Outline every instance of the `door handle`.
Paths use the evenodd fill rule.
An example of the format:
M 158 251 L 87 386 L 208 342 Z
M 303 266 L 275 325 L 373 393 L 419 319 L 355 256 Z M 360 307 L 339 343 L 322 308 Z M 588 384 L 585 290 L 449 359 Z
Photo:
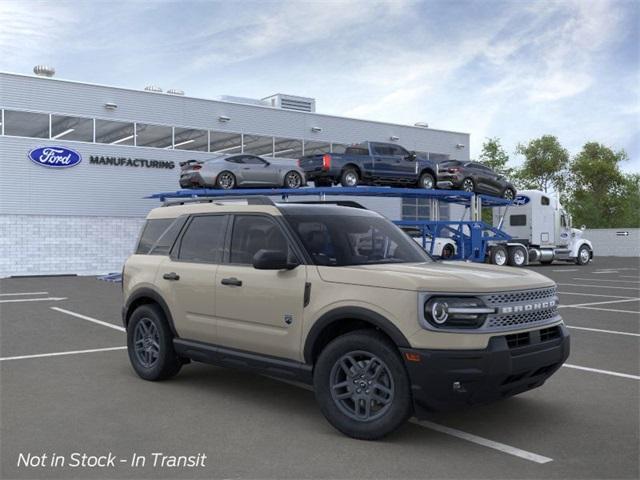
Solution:
M 221 284 L 223 285 L 232 286 L 242 286 L 242 281 L 234 277 L 230 277 L 232 278 L 225 278 L 221 280 Z
M 172 281 L 176 281 L 180 279 L 180 276 L 174 272 L 170 272 L 172 273 L 167 273 L 163 274 L 163 279 Z

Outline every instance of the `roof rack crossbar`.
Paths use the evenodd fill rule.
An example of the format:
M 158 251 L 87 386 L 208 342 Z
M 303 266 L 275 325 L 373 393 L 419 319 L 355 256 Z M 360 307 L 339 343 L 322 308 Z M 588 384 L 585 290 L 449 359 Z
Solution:
M 246 201 L 248 205 L 275 205 L 273 201 L 267 196 L 226 196 L 222 197 L 218 196 L 196 196 L 198 197 L 186 198 L 181 198 L 169 200 L 165 199 L 162 206 L 168 206 L 181 205 L 193 203 L 211 203 L 219 205 L 223 205 L 227 203 L 231 203 L 239 201 Z

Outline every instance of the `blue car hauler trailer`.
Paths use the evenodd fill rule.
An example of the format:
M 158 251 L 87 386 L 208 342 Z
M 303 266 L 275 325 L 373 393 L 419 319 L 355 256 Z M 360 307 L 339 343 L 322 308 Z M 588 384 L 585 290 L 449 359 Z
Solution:
M 489 252 L 493 244 L 506 244 L 512 238 L 500 229 L 501 224 L 497 227 L 486 224 L 481 218 L 482 207 L 509 206 L 511 202 L 502 198 L 462 191 L 438 190 L 429 190 L 412 188 L 362 187 L 334 187 L 287 189 L 282 188 L 272 189 L 263 189 L 259 188 L 226 190 L 210 189 L 190 189 L 154 194 L 146 198 L 156 198 L 163 202 L 174 200 L 221 199 L 227 197 L 268 196 L 280 196 L 284 202 L 295 196 L 314 196 L 323 201 L 329 196 L 376 197 L 430 199 L 431 220 L 402 220 L 394 221 L 398 226 L 418 229 L 421 233 L 423 247 L 427 248 L 427 238 L 433 238 L 428 249 L 432 255 L 436 238 L 445 235 L 456 243 L 456 251 L 452 259 L 485 262 L 490 258 Z M 465 214 L 469 210 L 469 220 L 439 220 L 439 201 L 465 206 Z

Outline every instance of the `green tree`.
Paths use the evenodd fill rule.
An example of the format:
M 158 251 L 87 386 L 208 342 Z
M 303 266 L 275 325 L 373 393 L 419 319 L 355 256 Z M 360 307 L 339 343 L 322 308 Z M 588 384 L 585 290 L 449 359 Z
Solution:
M 565 202 L 574 219 L 576 225 L 584 224 L 592 228 L 640 227 L 640 214 L 639 210 L 640 200 L 640 176 L 636 174 L 626 175 L 620 171 L 620 162 L 627 160 L 627 154 L 622 150 L 615 152 L 608 147 L 596 142 L 588 142 L 572 160 L 569 170 L 569 188 Z
M 482 147 L 482 151 L 479 157 L 480 162 L 493 170 L 506 176 L 511 176 L 513 172 L 513 168 L 507 166 L 509 160 L 509 156 L 502 146 L 499 138 L 495 137 L 491 138 L 487 138 Z
M 525 160 L 522 168 L 518 170 L 516 177 L 519 187 L 539 189 L 548 192 L 552 188 L 560 192 L 564 190 L 566 182 L 566 171 L 569 161 L 569 152 L 563 148 L 556 137 L 551 135 L 544 135 L 539 138 L 531 140 L 526 144 L 521 144 L 517 146 L 516 152 L 524 156 Z

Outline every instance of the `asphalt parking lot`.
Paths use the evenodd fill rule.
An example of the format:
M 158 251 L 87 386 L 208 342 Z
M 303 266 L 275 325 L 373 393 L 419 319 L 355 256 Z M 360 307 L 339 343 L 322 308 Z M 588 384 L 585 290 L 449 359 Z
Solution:
M 586 267 L 565 264 L 531 267 L 558 282 L 562 313 L 572 336 L 572 352 L 567 364 L 541 388 L 496 404 L 445 414 L 435 414 L 425 423 L 412 422 L 384 441 L 366 442 L 345 438 L 324 420 L 309 389 L 257 375 L 199 364 L 188 365 L 171 381 L 153 383 L 140 380 L 129 366 L 120 318 L 121 286 L 88 277 L 17 278 L 0 280 L 0 457 L 2 478 L 539 478 L 638 478 L 640 437 L 640 262 L 638 258 L 598 258 Z M 149 458 L 153 452 L 171 455 L 207 455 L 205 466 L 156 468 L 148 461 L 143 468 L 117 462 L 114 467 L 85 467 L 17 466 L 20 454 L 69 456 L 73 451 L 102 456 L 110 452 L 125 460 L 136 454 Z

